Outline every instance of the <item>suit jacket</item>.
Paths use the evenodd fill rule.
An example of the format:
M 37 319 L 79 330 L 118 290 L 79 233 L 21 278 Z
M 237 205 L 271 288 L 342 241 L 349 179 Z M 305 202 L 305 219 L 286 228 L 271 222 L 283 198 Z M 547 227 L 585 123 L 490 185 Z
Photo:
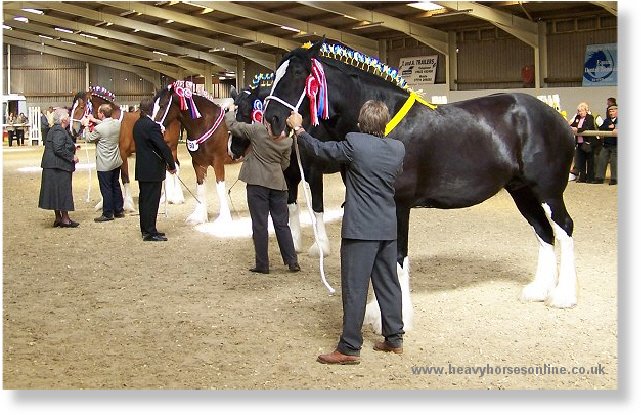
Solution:
M 110 117 L 102 120 L 99 124 L 95 125 L 93 130 L 86 135 L 86 141 L 91 142 L 96 142 L 96 171 L 111 171 L 121 166 L 123 162 L 121 158 L 119 149 L 120 121 Z
M 303 150 L 322 160 L 335 160 L 346 164 L 346 194 L 342 227 L 342 238 L 366 240 L 397 240 L 396 204 L 394 198 L 396 177 L 402 170 L 405 148 L 402 142 L 392 139 L 382 139 L 365 133 L 353 132 L 347 134 L 345 141 L 322 142 L 302 131 L 298 137 Z
M 588 113 L 586 116 L 581 128 L 576 129 L 579 133 L 586 130 L 596 130 L 595 120 L 593 115 Z M 582 138 L 584 142 L 592 144 L 597 144 L 597 138 L 593 136 L 586 136 Z M 574 121 L 569 125 L 572 127 L 577 127 L 580 120 L 579 116 L 575 116 Z M 578 143 L 578 137 L 580 136 L 575 136 L 576 143 Z
M 66 129 L 59 124 L 55 124 L 49 131 L 45 140 L 45 147 L 41 163 L 42 168 L 48 168 L 65 170 L 71 172 L 75 171 L 75 164 L 73 160 L 75 154 L 76 148 L 72 138 Z
M 608 117 L 604 121 L 602 125 L 601 125 L 599 129 L 605 131 L 610 131 L 617 128 L 618 117 L 613 119 Z M 610 147 L 617 146 L 617 137 L 603 137 L 603 145 L 606 147 Z
M 266 128 L 261 124 L 250 124 L 236 121 L 234 112 L 230 111 L 225 115 L 225 121 L 232 135 L 245 138 L 251 141 L 251 149 L 241 167 L 238 178 L 247 184 L 258 185 L 276 190 L 285 191 L 287 187 L 283 172 L 290 164 L 291 149 L 293 142 L 292 138 L 286 136 L 284 139 L 274 140 L 270 138 Z
M 134 123 L 133 132 L 133 136 L 135 143 L 136 150 L 135 179 L 140 182 L 160 182 L 164 181 L 166 174 L 166 165 L 172 170 L 176 168 L 172 153 L 170 149 L 164 140 L 160 125 L 144 114 Z

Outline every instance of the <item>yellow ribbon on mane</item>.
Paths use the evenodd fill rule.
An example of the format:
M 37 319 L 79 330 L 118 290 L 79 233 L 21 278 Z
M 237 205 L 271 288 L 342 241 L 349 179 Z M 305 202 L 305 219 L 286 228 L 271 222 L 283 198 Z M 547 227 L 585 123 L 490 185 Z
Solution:
M 411 92 L 409 97 L 401 108 L 389 122 L 386 126 L 385 131 L 385 136 L 387 136 L 401 121 L 407 114 L 415 102 L 418 102 L 428 107 L 433 110 L 436 109 L 437 106 L 428 102 L 419 96 L 415 92 Z

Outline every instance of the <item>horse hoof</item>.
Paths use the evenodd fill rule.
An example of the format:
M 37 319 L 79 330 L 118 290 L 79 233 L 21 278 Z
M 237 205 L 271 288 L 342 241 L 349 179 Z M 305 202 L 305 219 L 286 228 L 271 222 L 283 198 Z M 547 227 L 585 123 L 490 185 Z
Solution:
M 563 293 L 559 293 L 559 291 L 555 291 L 545 300 L 545 304 L 550 307 L 559 308 L 571 308 L 577 306 L 577 300 L 576 295 L 567 295 Z
M 374 333 L 379 335 L 382 334 L 382 323 L 381 316 L 380 307 L 377 301 L 373 301 L 368 303 L 366 307 L 366 311 L 365 316 L 363 322 L 363 326 L 370 325 Z
M 314 243 L 310 248 L 308 251 L 308 256 L 316 258 L 320 258 L 321 251 L 323 253 L 323 257 L 327 257 L 330 253 L 329 247 L 323 247 L 323 250 L 319 249 L 319 248 L 318 244 Z
M 549 289 L 545 289 L 545 288 L 539 285 L 531 283 L 527 285 L 523 288 L 519 299 L 523 302 L 538 302 L 545 301 L 548 297 L 549 293 Z

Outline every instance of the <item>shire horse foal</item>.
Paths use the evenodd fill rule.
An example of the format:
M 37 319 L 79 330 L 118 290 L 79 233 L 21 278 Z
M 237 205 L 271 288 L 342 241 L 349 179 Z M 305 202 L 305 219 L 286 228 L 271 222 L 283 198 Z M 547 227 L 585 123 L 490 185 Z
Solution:
M 284 122 L 294 108 L 301 113 L 309 127 L 309 120 L 324 125 L 330 135 L 343 138 L 347 132 L 358 130 L 357 121 L 359 110 L 364 102 L 371 99 L 384 101 L 393 117 L 388 127 L 388 138 L 402 141 L 406 148 L 403 171 L 396 180 L 395 191 L 397 217 L 399 278 L 403 292 L 403 311 L 406 328 L 411 328 L 412 309 L 409 294 L 408 234 L 410 210 L 416 206 L 446 209 L 469 207 L 483 202 L 503 189 L 511 195 L 521 213 L 533 228 L 539 245 L 539 258 L 533 281 L 523 288 L 520 298 L 525 301 L 544 301 L 551 306 L 562 308 L 577 305 L 577 287 L 573 237 L 573 222 L 565 207 L 563 196 L 574 153 L 574 137 L 567 123 L 558 112 L 534 97 L 523 94 L 498 94 L 436 107 L 424 101 L 408 88 L 396 70 L 371 58 L 337 45 L 329 45 L 321 41 L 308 48 L 296 49 L 285 56 L 278 67 L 271 94 L 266 100 L 264 123 L 274 136 L 286 134 L 290 131 Z M 371 323 L 377 333 L 381 331 L 380 313 L 375 302 L 368 304 L 365 323 Z M 554 247 L 555 237 L 561 248 L 560 272 L 558 272 Z M 324 97 L 317 91 L 324 91 Z

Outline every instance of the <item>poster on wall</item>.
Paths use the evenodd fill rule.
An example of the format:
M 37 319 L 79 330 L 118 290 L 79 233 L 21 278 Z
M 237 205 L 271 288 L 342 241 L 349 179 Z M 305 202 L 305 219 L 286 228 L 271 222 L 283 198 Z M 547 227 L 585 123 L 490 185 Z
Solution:
M 435 82 L 438 55 L 434 55 L 432 56 L 425 56 L 405 57 L 400 59 L 399 70 L 402 76 L 413 89 L 420 85 L 425 84 L 434 84 Z
M 585 60 L 583 76 L 582 86 L 616 86 L 618 69 L 617 62 L 617 43 L 608 43 L 606 44 L 592 44 L 586 46 Z

